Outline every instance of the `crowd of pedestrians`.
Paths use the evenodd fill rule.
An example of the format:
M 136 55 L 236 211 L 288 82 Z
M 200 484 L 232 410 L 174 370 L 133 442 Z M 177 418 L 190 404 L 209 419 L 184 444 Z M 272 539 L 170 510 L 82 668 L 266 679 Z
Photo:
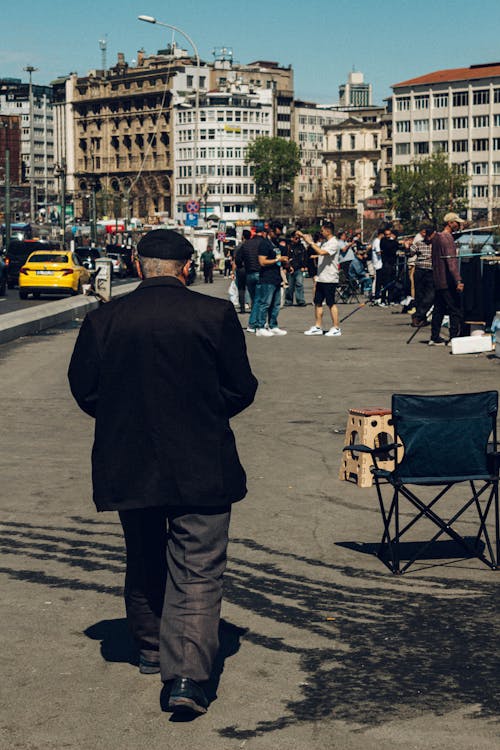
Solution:
M 460 319 L 460 282 L 456 280 L 458 266 L 450 257 L 457 254 L 452 234 L 463 221 L 451 212 L 445 218 L 443 232 L 437 232 L 435 227 L 427 223 L 422 225 L 414 237 L 400 237 L 392 224 L 381 225 L 368 243 L 364 243 L 360 230 L 336 230 L 332 221 L 324 221 L 319 232 L 312 235 L 295 229 L 286 235 L 281 221 L 266 221 L 263 226 L 243 231 L 242 241 L 231 254 L 232 272 L 238 291 L 238 306 L 241 313 L 251 311 L 246 331 L 260 337 L 283 336 L 288 332 L 279 325 L 278 319 L 281 307 L 305 306 L 304 277 L 313 278 L 314 322 L 304 335 L 342 336 L 337 305 L 339 300 L 362 298 L 374 305 L 385 306 L 401 304 L 404 312 L 410 313 L 412 327 L 421 327 L 430 324 L 431 310 L 435 310 L 430 344 L 443 343 L 439 332 L 445 313 L 453 318 L 450 334 L 455 335 L 462 329 Z M 201 258 L 206 283 L 213 281 L 213 254 L 210 249 Z M 325 306 L 331 324 L 325 329 L 322 324 Z

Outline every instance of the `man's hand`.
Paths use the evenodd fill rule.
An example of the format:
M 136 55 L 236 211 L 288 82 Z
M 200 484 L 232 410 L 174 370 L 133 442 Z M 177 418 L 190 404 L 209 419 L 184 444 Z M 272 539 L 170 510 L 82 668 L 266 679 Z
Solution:
M 464 288 L 464 284 L 463 282 L 459 282 L 456 287 L 458 292 L 463 292 Z

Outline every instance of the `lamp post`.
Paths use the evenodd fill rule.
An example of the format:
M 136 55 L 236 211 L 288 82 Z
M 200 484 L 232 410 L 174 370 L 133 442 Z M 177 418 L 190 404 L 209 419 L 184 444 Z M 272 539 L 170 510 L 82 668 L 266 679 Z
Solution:
M 29 125 L 30 137 L 30 157 L 29 161 L 30 169 L 30 218 L 31 222 L 35 222 L 35 177 L 34 154 L 34 107 L 32 81 L 32 74 L 39 69 L 29 65 L 22 69 L 29 74 L 29 115 L 30 121 Z
M 4 247 L 8 247 L 11 235 L 11 212 L 10 189 L 10 162 L 9 129 L 9 123 L 1 120 L 0 125 L 4 130 L 5 140 L 5 171 L 4 175 L 5 195 L 5 242 Z
M 63 249 L 65 245 L 66 217 L 66 162 L 63 157 L 60 164 L 56 164 L 54 168 L 54 173 L 56 177 L 60 178 L 61 183 L 61 218 L 62 240 Z
M 192 199 L 197 200 L 197 194 L 196 180 L 197 160 L 198 132 L 199 124 L 199 92 L 200 70 L 200 59 L 197 46 L 189 35 L 178 27 L 158 20 L 154 17 L 145 15 L 139 15 L 138 20 L 168 28 L 182 35 L 192 47 L 195 55 L 197 70 L 197 82 L 195 86 L 195 121 L 194 134 L 193 165 Z

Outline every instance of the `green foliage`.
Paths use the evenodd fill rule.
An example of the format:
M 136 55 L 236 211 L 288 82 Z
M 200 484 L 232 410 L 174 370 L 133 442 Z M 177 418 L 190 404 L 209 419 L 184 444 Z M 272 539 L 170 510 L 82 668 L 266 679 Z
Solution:
M 257 196 L 257 205 L 260 216 L 279 215 L 282 207 L 288 207 L 292 200 L 294 179 L 300 170 L 300 160 L 299 149 L 296 143 L 277 137 L 258 137 L 248 145 L 246 160 L 253 168 L 253 175 L 256 186 Z
M 437 152 L 428 158 L 412 161 L 409 171 L 400 165 L 391 172 L 392 187 L 386 192 L 389 205 L 407 229 L 414 229 L 422 220 L 437 224 L 441 223 L 445 214 L 451 210 L 458 213 L 467 208 L 467 194 L 468 176 L 457 171 L 448 161 L 446 154 Z

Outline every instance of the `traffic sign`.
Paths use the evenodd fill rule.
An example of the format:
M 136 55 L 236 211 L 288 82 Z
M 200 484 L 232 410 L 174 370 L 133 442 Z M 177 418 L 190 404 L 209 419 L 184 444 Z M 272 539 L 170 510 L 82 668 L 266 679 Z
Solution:
M 196 213 L 188 213 L 186 214 L 185 225 L 188 226 L 193 226 L 193 227 L 198 225 L 198 214 Z
M 200 209 L 200 205 L 199 202 L 193 199 L 186 203 L 186 209 L 188 213 L 199 213 Z
M 218 232 L 217 235 L 217 240 L 221 241 L 225 241 L 226 237 L 226 233 L 224 232 Z

